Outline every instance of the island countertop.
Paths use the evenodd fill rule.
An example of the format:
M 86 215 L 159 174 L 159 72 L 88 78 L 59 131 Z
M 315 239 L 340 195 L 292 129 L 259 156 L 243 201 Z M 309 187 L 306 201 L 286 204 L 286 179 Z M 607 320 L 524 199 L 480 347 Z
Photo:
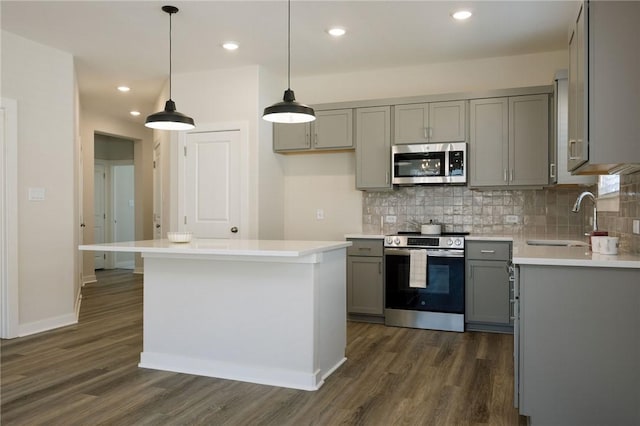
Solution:
M 346 241 L 308 241 L 286 240 L 256 240 L 234 239 L 208 239 L 194 238 L 190 243 L 173 243 L 166 239 L 108 243 L 103 244 L 83 245 L 78 246 L 80 250 L 87 251 L 131 252 L 147 254 L 196 255 L 250 256 L 269 257 L 300 257 L 348 247 L 353 243 Z

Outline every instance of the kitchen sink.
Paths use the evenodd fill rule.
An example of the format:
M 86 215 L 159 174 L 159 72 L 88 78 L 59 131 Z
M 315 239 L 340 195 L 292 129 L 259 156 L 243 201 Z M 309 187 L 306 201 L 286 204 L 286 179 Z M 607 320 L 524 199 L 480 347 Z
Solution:
M 581 241 L 573 240 L 527 240 L 527 245 L 542 246 L 554 246 L 575 247 L 588 247 L 589 244 Z

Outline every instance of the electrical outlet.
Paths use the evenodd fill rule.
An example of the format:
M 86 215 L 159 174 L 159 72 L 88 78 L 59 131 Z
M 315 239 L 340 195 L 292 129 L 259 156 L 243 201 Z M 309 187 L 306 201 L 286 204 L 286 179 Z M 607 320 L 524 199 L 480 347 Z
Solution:
M 508 224 L 518 224 L 519 222 L 519 217 L 516 215 L 506 215 L 505 218 L 505 223 Z
M 633 234 L 640 234 L 640 219 L 634 219 L 632 223 L 633 225 Z
M 317 209 L 316 212 L 316 219 L 319 220 L 323 220 L 324 218 L 324 210 L 322 209 Z
M 396 223 L 396 216 L 386 216 L 385 219 L 385 223 Z

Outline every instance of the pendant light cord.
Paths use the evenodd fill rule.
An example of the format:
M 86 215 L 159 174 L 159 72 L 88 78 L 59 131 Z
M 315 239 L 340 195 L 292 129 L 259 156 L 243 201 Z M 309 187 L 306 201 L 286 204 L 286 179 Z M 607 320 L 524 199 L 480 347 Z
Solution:
M 169 83 L 170 94 L 169 95 L 169 99 L 172 99 L 172 12 L 169 12 L 169 25 L 170 29 L 169 34 L 169 74 L 170 78 Z
M 289 91 L 291 86 L 290 84 L 291 64 L 291 36 L 290 38 L 291 30 L 291 15 L 290 11 L 291 7 L 291 0 L 288 0 L 288 81 L 287 83 Z

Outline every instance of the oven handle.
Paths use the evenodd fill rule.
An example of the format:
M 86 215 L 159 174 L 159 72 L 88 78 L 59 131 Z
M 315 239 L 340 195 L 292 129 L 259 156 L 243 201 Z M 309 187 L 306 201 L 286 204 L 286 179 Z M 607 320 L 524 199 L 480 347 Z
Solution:
M 464 250 L 454 250 L 432 249 L 427 249 L 427 256 L 429 257 L 464 258 Z M 401 256 L 409 256 L 412 250 L 416 250 L 413 249 L 387 248 L 383 251 L 385 255 Z

